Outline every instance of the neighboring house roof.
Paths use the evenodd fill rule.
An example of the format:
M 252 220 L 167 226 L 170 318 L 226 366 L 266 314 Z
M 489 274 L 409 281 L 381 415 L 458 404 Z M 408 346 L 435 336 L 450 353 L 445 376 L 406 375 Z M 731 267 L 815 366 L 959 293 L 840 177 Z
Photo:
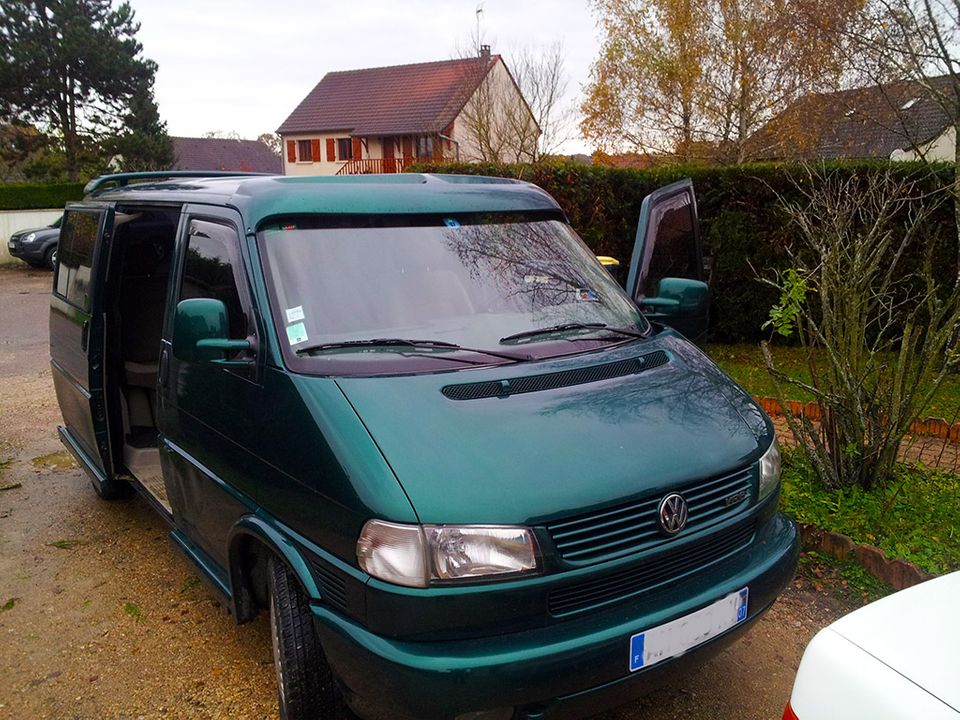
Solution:
M 800 98 L 750 137 L 747 146 L 750 156 L 757 159 L 889 158 L 894 151 L 921 146 L 939 137 L 953 121 L 917 82 L 905 81 L 828 93 L 811 94 Z M 942 75 L 929 81 L 939 92 L 952 93 L 951 78 Z
M 297 133 L 341 130 L 357 136 L 442 133 L 456 117 L 492 67 L 501 60 L 500 55 L 486 55 L 472 58 L 327 73 L 276 131 L 282 135 Z
M 204 138 L 172 137 L 175 161 L 172 169 L 181 170 L 217 170 L 282 174 L 283 170 L 281 158 L 266 145 L 258 140 L 242 140 L 226 138 Z

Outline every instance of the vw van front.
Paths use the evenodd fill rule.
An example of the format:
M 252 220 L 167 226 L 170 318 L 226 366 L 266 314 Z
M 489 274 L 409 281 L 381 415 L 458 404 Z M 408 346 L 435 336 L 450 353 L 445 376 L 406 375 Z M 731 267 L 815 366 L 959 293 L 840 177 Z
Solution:
M 479 719 L 578 717 L 636 696 L 677 669 L 693 667 L 756 620 L 792 578 L 798 553 L 796 528 L 776 511 L 780 470 L 773 425 L 754 401 L 669 322 L 690 336 L 703 335 L 708 304 L 691 186 L 682 183 L 647 199 L 625 293 L 576 235 L 555 203 L 534 186 L 481 179 L 423 178 L 423 194 L 438 193 L 405 212 L 289 213 L 267 217 L 256 230 L 274 331 L 303 403 L 321 417 L 329 406 L 331 380 L 373 441 L 362 448 L 387 464 L 411 506 L 413 517 L 369 516 L 341 546 L 353 548 L 352 557 L 315 560 L 322 595 L 307 606 L 319 640 L 315 652 L 277 652 L 282 714 L 288 718 L 316 717 L 319 706 L 283 684 L 300 677 L 325 678 L 361 717 Z M 358 474 L 349 478 L 364 507 L 376 507 Z M 293 622 L 288 612 L 275 626 L 275 652 Z M 362 450 L 337 447 L 344 457 Z

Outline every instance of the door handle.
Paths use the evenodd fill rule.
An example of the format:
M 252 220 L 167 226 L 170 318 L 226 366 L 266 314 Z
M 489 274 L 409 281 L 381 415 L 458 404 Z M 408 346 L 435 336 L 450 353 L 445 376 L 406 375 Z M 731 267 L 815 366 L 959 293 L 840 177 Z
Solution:
M 168 380 L 169 356 L 167 348 L 163 348 L 160 355 L 158 373 L 158 379 L 161 390 L 167 388 Z
M 82 351 L 85 352 L 87 351 L 89 335 L 89 329 L 90 321 L 85 319 L 82 324 L 81 331 L 81 335 L 80 342 Z

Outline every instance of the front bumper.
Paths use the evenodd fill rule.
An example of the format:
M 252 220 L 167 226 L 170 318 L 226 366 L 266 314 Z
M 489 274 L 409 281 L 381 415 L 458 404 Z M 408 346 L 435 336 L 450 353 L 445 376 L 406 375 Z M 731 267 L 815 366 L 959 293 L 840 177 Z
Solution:
M 11 238 L 7 244 L 8 251 L 11 256 L 25 261 L 31 263 L 39 263 L 43 261 L 44 257 L 45 244 L 41 242 L 37 241 L 30 243 L 24 243 L 18 239 Z
M 799 547 L 795 525 L 780 514 L 762 526 L 749 549 L 717 565 L 637 601 L 626 602 L 611 609 L 552 626 L 470 640 L 418 642 L 381 637 L 321 605 L 312 606 L 317 630 L 330 666 L 341 681 L 353 709 L 364 718 L 451 719 L 467 713 L 514 707 L 516 718 L 576 718 L 637 697 L 677 672 L 690 669 L 738 635 L 770 606 L 795 573 Z M 747 621 L 680 657 L 632 674 L 628 670 L 628 640 L 634 634 L 689 614 L 745 586 L 749 587 L 750 603 Z

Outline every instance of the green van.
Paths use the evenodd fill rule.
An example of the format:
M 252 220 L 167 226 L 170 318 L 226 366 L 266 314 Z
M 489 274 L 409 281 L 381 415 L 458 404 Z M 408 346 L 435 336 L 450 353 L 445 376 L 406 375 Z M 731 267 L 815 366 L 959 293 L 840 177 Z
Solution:
M 291 720 L 341 717 L 482 720 L 582 717 L 636 696 L 702 661 L 753 623 L 793 577 L 799 550 L 795 526 L 776 511 L 781 467 L 772 425 L 759 406 L 692 343 L 706 331 L 709 302 L 692 184 L 681 181 L 645 199 L 624 291 L 573 231 L 554 199 L 532 184 L 496 178 L 413 175 L 308 178 L 160 173 L 101 177 L 65 213 L 51 303 L 51 364 L 63 421 L 60 436 L 106 500 L 137 492 L 169 522 L 171 539 L 197 566 L 240 624 L 265 611 L 270 617 L 281 717 Z

